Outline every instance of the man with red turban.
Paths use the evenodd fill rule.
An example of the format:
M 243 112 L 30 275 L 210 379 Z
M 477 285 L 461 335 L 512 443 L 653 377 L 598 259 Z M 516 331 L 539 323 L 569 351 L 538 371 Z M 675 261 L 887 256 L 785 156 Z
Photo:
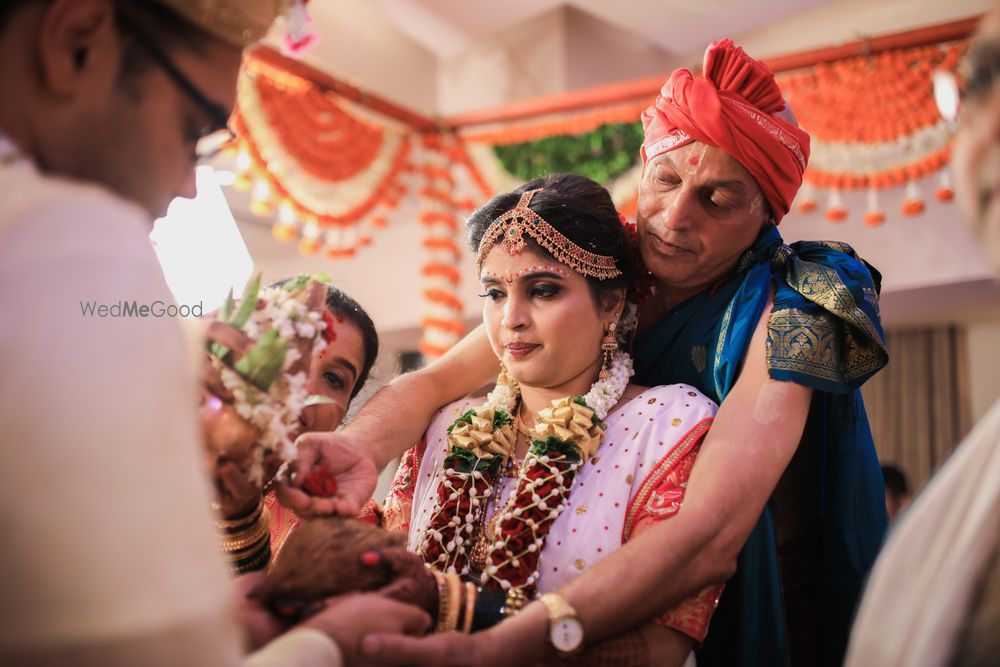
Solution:
M 697 387 L 726 407 L 746 398 L 732 454 L 737 459 L 770 439 L 783 462 L 794 454 L 786 472 L 776 467 L 774 493 L 739 557 L 736 577 L 729 583 L 699 657 L 699 665 L 783 664 L 788 643 L 792 665 L 840 664 L 863 580 L 879 549 L 886 525 L 881 474 L 858 387 L 888 361 L 877 308 L 880 275 L 843 243 L 783 243 L 776 226 L 789 210 L 802 181 L 809 155 L 809 135 L 797 126 L 769 69 L 726 40 L 708 46 L 702 78 L 685 69 L 676 70 L 644 113 L 643 175 L 638 208 L 639 249 L 646 266 L 657 280 L 657 297 L 646 302 L 642 318 L 653 323 L 634 343 L 639 384 L 683 381 Z M 786 394 L 782 402 L 764 404 L 768 386 Z M 719 422 L 705 449 L 726 438 Z M 766 427 L 780 415 L 781 428 Z M 755 374 L 763 383 L 747 382 Z
M 880 276 L 843 243 L 784 243 L 776 229 L 800 186 L 809 155 L 809 136 L 796 126 L 770 70 L 726 40 L 708 47 L 703 77 L 684 69 L 674 72 L 653 105 L 644 112 L 643 172 L 638 205 L 638 242 L 643 260 L 655 283 L 653 294 L 640 305 L 639 332 L 634 348 L 638 384 L 689 383 L 722 405 L 687 485 L 682 512 L 637 536 L 557 591 L 565 603 L 556 618 L 540 603 L 531 603 L 512 618 L 473 637 L 445 635 L 422 640 L 383 636 L 367 639 L 368 655 L 397 664 L 529 664 L 543 656 L 546 630 L 575 615 L 587 642 L 617 635 L 621 652 L 631 645 L 622 633 L 712 584 L 729 581 L 698 658 L 698 665 L 833 665 L 841 661 L 861 583 L 879 548 L 886 523 L 881 475 L 858 387 L 888 361 L 877 307 Z M 441 359 L 421 371 L 399 378 L 372 400 L 348 429 L 304 441 L 337 472 L 342 502 L 357 505 L 375 489 L 375 471 L 416 442 L 434 410 L 488 382 L 499 371 L 484 332 L 478 329 Z M 302 510 L 333 510 L 304 497 Z

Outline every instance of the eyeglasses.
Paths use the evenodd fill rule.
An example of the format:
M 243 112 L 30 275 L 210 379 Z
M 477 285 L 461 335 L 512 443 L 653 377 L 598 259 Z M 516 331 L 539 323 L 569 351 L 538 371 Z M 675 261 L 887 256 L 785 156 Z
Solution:
M 199 89 L 147 35 L 125 16 L 119 14 L 118 18 L 120 22 L 136 39 L 139 44 L 153 59 L 186 96 L 198 106 L 209 119 L 209 124 L 199 131 L 193 158 L 194 162 L 205 162 L 236 141 L 236 134 L 228 126 L 229 112 L 221 105 L 213 101 Z

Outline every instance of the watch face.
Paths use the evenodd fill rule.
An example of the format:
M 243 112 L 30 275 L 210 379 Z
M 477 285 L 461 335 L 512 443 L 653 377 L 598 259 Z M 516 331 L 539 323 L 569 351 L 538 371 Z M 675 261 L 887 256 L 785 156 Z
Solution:
M 576 650 L 581 646 L 583 638 L 583 627 L 579 620 L 575 618 L 566 618 L 552 624 L 550 632 L 550 638 L 552 643 L 555 648 L 562 652 L 572 652 Z

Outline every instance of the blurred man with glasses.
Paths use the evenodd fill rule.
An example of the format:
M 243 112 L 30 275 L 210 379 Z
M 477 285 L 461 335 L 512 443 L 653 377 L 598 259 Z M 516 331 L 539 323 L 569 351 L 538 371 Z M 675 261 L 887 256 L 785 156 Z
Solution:
M 423 612 L 380 597 L 362 595 L 338 600 L 303 625 L 273 641 L 244 662 L 236 605 L 211 520 L 209 484 L 202 470 L 196 407 L 197 385 L 178 323 L 165 317 L 84 317 L 83 303 L 173 303 L 148 237 L 153 218 L 164 213 L 172 198 L 195 196 L 195 162 L 226 140 L 243 48 L 262 36 L 275 18 L 280 0 L 5 0 L 0 6 L 0 344 L 0 441 L 5 456 L 0 474 L 0 664 L 99 666 L 336 665 L 356 647 L 364 630 L 422 631 L 429 621 Z M 243 625 L 260 644 L 281 631 L 267 614 L 244 603 Z
M 1000 401 L 992 407 L 915 500 L 894 529 L 873 570 L 854 627 L 847 663 L 851 667 L 941 666 L 986 667 L 1000 661 L 1000 435 Z M 957 81 L 947 73 L 936 76 L 936 93 L 943 117 L 958 121 L 952 165 L 954 169 L 957 201 L 995 271 L 1000 277 L 1000 8 L 984 18 Z

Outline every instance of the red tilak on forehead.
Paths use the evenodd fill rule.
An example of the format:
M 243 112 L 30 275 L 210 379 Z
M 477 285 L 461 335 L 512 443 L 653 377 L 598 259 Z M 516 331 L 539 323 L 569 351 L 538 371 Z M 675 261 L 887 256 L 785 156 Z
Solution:
M 691 153 L 693 154 L 689 157 L 688 162 L 691 166 L 697 166 L 699 163 L 699 157 L 697 154 Z
M 322 333 L 328 345 L 333 343 L 337 339 L 337 334 L 335 329 L 334 318 L 328 309 L 324 309 L 323 314 L 323 319 L 326 325 L 326 327 Z

